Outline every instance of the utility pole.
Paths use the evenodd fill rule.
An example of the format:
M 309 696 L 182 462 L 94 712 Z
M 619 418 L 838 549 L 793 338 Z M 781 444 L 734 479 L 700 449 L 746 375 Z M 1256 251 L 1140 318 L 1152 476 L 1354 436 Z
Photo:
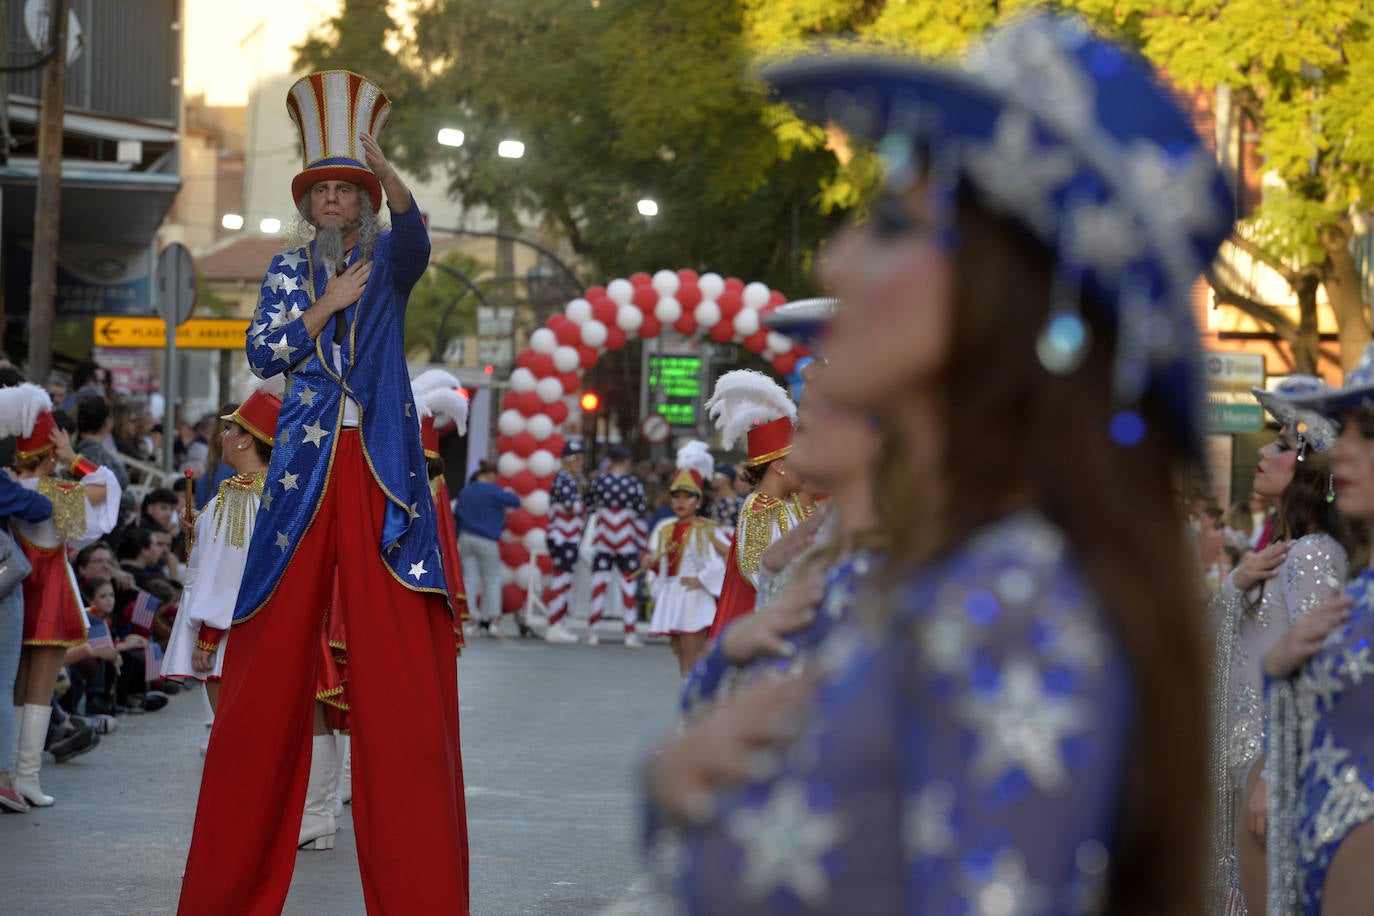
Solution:
M 7 53 L 8 43 L 8 0 L 0 0 L 0 165 L 7 165 L 10 145 L 10 136 L 7 104 L 8 92 L 6 67 L 8 63 Z
M 63 128 L 67 58 L 68 0 L 49 0 L 49 46 L 57 48 L 44 71 L 38 142 L 38 174 L 35 207 L 27 371 L 31 378 L 41 381 L 51 369 L 55 306 L 55 291 L 60 228 Z

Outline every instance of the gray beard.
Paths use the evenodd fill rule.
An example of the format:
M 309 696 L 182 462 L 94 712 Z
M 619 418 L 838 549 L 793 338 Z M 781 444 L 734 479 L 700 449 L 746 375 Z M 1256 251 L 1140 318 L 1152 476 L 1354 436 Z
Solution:
M 347 254 L 344 249 L 342 230 L 336 225 L 330 224 L 317 229 L 316 238 L 316 254 L 322 261 L 336 265 L 341 264 L 345 261 Z

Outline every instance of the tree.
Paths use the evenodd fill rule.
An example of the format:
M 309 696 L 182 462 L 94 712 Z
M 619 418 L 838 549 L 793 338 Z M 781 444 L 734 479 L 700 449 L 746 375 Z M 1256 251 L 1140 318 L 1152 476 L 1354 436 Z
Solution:
M 427 362 L 441 362 L 445 349 L 451 337 L 474 334 L 477 328 L 476 312 L 481 296 L 490 295 L 493 277 L 489 268 L 481 262 L 457 250 L 435 256 L 426 272 L 411 292 L 406 314 L 404 340 L 406 352 L 412 358 Z

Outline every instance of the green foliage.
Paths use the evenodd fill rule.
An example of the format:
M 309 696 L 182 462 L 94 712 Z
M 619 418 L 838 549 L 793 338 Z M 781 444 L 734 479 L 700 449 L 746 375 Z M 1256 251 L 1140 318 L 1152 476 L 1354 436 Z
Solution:
M 427 353 L 427 361 L 440 361 L 449 338 L 476 333 L 476 310 L 480 301 L 468 285 L 442 268 L 446 268 L 469 279 L 484 296 L 490 293 L 491 273 L 482 262 L 455 250 L 435 256 L 426 272 L 412 290 L 406 314 L 404 340 L 407 354 Z

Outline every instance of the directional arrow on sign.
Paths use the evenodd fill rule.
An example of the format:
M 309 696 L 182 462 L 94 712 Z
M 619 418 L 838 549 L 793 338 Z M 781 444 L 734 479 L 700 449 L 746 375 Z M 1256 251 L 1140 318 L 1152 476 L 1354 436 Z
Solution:
M 107 344 L 114 340 L 113 331 L 115 326 L 113 321 L 107 320 L 99 329 L 103 343 Z

